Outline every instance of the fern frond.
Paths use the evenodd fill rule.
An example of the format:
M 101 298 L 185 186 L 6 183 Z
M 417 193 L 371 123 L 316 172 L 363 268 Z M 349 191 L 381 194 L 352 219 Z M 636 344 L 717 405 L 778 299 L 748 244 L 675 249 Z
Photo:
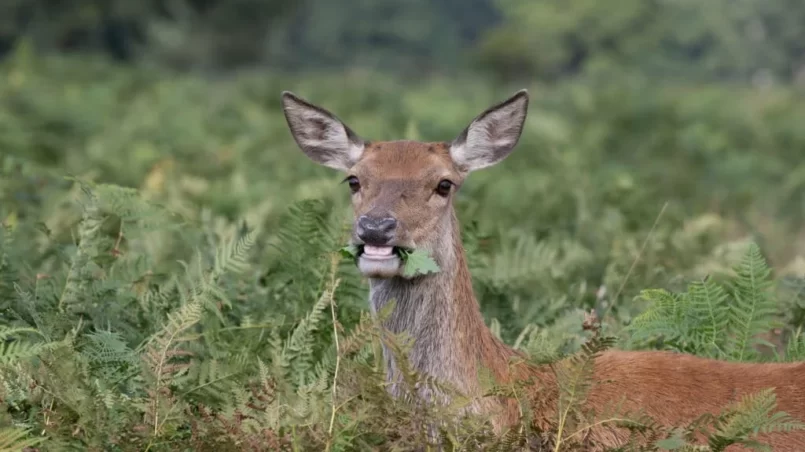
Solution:
M 664 290 L 644 290 L 640 295 L 651 304 L 647 310 L 635 318 L 626 330 L 632 333 L 631 340 L 656 339 L 662 340 L 664 346 L 683 352 L 719 359 L 728 359 L 741 361 L 756 358 L 760 355 L 754 348 L 760 341 L 757 337 L 773 328 L 778 311 L 778 305 L 771 288 L 773 283 L 770 277 L 771 271 L 755 244 L 751 244 L 737 267 L 728 289 L 715 281 L 707 279 L 690 283 L 686 292 L 674 294 Z
M 99 255 L 100 251 L 99 245 L 101 241 L 101 228 L 104 218 L 103 214 L 100 208 L 97 194 L 85 185 L 81 185 L 84 196 L 82 221 L 79 223 L 78 234 L 79 243 L 70 267 L 62 294 L 59 300 L 59 309 L 80 309 L 77 305 L 81 302 L 84 294 L 93 281 L 93 270 L 95 266 L 93 259 Z
M 31 333 L 39 335 L 45 337 L 43 333 L 36 329 L 27 327 L 0 326 L 0 341 L 4 341 L 8 339 L 21 333 Z
M 612 346 L 616 339 L 612 337 L 594 336 L 582 346 L 582 350 L 566 360 L 553 366 L 556 375 L 559 392 L 557 407 L 558 414 L 555 451 L 560 450 L 560 446 L 566 439 L 569 431 L 576 429 L 576 425 L 582 422 L 583 415 L 580 410 L 590 388 L 594 383 L 593 379 L 595 360 L 601 353 Z
M 0 452 L 15 452 L 31 448 L 39 444 L 45 440 L 45 438 L 30 437 L 30 430 L 10 427 L 0 428 Z
M 777 305 L 770 293 L 772 282 L 770 278 L 771 271 L 756 244 L 751 243 L 741 261 L 735 269 L 736 277 L 733 284 L 734 302 L 730 307 L 730 321 L 732 342 L 730 346 L 733 358 L 740 361 L 746 356 L 755 355 L 751 347 L 755 344 L 753 338 L 757 335 L 769 330 L 774 326 L 774 318 L 777 311 Z
M 175 402 L 168 388 L 171 380 L 181 373 L 187 370 L 188 364 L 171 362 L 176 358 L 187 355 L 176 347 L 184 340 L 182 335 L 202 319 L 203 307 L 199 301 L 195 300 L 182 305 L 179 309 L 168 316 L 168 321 L 161 331 L 154 336 L 145 348 L 142 358 L 150 372 L 153 386 L 149 392 L 150 398 L 147 410 L 147 419 L 153 430 L 154 437 L 159 436 L 170 415 L 175 413 L 171 407 Z
M 685 324 L 682 317 L 685 311 L 683 307 L 688 303 L 684 295 L 672 293 L 664 289 L 647 289 L 640 292 L 640 298 L 652 304 L 644 312 L 634 318 L 627 329 L 631 334 L 633 340 L 663 336 L 673 338 L 683 333 L 685 328 L 679 328 Z
M 39 330 L 23 327 L 10 327 L 0 326 L 0 365 L 12 365 L 38 356 L 47 350 L 51 350 L 60 346 L 63 342 L 55 341 L 35 342 L 28 339 L 29 334 L 23 333 L 34 333 L 40 336 L 44 336 Z
M 244 271 L 249 267 L 248 254 L 251 249 L 254 245 L 256 240 L 256 232 L 252 230 L 247 232 L 241 236 L 226 241 L 217 250 L 214 264 L 213 273 L 211 280 L 214 281 L 223 274 L 231 272 L 240 272 Z
M 201 319 L 203 311 L 201 303 L 197 302 L 189 302 L 168 316 L 168 321 L 161 331 L 154 336 L 149 346 L 145 351 L 145 357 L 149 366 L 153 370 L 158 387 L 166 384 L 165 377 L 166 379 L 165 370 L 171 357 L 171 352 L 177 345 L 182 340 L 181 335 L 193 326 Z
M 145 199 L 137 189 L 111 184 L 102 184 L 81 181 L 82 186 L 94 193 L 97 201 L 97 205 L 102 211 L 116 216 L 126 223 L 136 224 L 141 231 L 152 230 L 158 228 L 174 228 L 179 226 L 175 221 L 176 216 L 169 211 Z
M 283 270 L 298 273 L 314 271 L 317 278 L 323 278 L 325 269 L 322 256 L 341 247 L 335 245 L 336 230 L 329 222 L 329 206 L 324 200 L 306 200 L 291 204 L 282 220 L 282 226 L 277 232 L 277 240 L 272 246 L 280 253 Z M 320 265 L 316 265 L 317 260 Z
M 800 361 L 805 360 L 805 335 L 802 334 L 802 329 L 799 327 L 792 337 L 789 338 L 786 348 L 784 359 L 789 362 Z
M 731 444 L 747 444 L 754 442 L 751 438 L 759 434 L 779 431 L 786 432 L 805 429 L 805 425 L 782 412 L 773 412 L 776 406 L 776 396 L 772 387 L 755 393 L 742 396 L 739 400 L 727 407 L 716 423 L 717 429 L 710 438 L 709 443 L 713 450 L 723 450 Z
M 83 351 L 89 359 L 89 361 L 102 364 L 113 363 L 135 363 L 137 359 L 135 352 L 127 345 L 120 334 L 112 331 L 97 331 L 88 333 L 84 336 L 90 343 Z
M 694 338 L 699 348 L 705 348 L 707 355 L 719 357 L 723 356 L 727 338 L 726 333 L 729 322 L 729 311 L 727 302 L 728 294 L 722 287 L 711 280 L 695 281 L 688 287 L 689 306 L 690 310 L 688 315 L 695 319 L 696 327 L 693 333 L 696 337 Z
M 332 302 L 332 294 L 329 290 L 324 292 L 311 309 L 306 317 L 302 319 L 290 335 L 282 348 L 281 354 L 279 362 L 292 364 L 294 368 L 294 380 L 297 384 L 302 385 L 310 379 L 310 371 L 313 367 L 312 356 L 314 345 L 314 340 L 313 333 L 318 330 L 319 323 L 324 317 L 323 312 Z

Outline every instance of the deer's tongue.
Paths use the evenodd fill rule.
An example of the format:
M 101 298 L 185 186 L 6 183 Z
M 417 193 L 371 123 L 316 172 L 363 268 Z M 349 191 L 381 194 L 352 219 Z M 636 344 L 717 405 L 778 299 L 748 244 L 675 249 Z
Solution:
M 387 246 L 374 246 L 364 245 L 363 255 L 366 257 L 382 258 L 391 256 L 393 251 L 393 247 Z

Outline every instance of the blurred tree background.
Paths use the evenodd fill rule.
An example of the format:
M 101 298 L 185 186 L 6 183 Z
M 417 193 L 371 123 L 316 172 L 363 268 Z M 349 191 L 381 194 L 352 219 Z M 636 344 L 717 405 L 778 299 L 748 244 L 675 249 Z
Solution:
M 314 70 L 365 67 L 387 70 L 418 77 L 435 72 L 473 71 L 507 79 L 539 78 L 554 79 L 591 71 L 626 70 L 661 77 L 768 82 L 801 80 L 805 73 L 805 3 L 795 0 L 624 0 L 614 4 L 592 0 L 403 0 L 135 0 L 6 0 L 0 6 L 0 52 L 8 53 L 20 39 L 29 38 L 39 49 L 73 53 L 97 52 L 130 63 L 147 61 L 174 68 L 220 71 L 248 67 L 268 67 L 280 70 Z

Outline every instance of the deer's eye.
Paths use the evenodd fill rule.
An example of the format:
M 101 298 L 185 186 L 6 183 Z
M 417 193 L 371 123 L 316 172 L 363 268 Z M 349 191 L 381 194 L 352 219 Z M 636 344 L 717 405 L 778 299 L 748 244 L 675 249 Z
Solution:
M 346 181 L 349 185 L 350 189 L 353 193 L 355 193 L 360 190 L 360 183 L 357 177 L 353 176 L 349 176 L 346 180 Z
M 437 186 L 436 191 L 437 194 L 444 197 L 448 196 L 450 192 L 450 190 L 453 185 L 451 181 L 444 179 L 445 180 L 441 180 Z

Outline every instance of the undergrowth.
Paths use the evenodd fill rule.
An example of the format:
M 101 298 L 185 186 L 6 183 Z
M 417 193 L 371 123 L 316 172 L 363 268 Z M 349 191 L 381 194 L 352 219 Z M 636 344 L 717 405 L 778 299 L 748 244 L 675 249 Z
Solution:
M 595 413 L 582 409 L 594 357 L 609 347 L 670 350 L 732 361 L 792 361 L 805 359 L 805 292 L 801 226 L 802 108 L 789 92 L 758 100 L 753 92 L 697 87 L 670 95 L 640 84 L 573 84 L 535 92 L 521 145 L 502 167 L 473 175 L 455 198 L 468 260 L 482 312 L 493 333 L 540 364 L 554 363 L 561 390 L 550 426 L 538 429 L 526 421 L 536 417 L 523 402 L 524 423 L 500 438 L 491 434 L 487 419 L 455 416 L 468 401 L 455 396 L 449 406 L 422 405 L 413 398 L 392 399 L 387 390 L 380 343 L 397 353 L 405 386 L 411 395 L 425 386 L 449 394 L 453 390 L 404 366 L 408 339 L 389 335 L 367 311 L 367 284 L 340 250 L 347 241 L 346 193 L 338 192 L 338 177 L 305 161 L 292 142 L 279 109 L 278 92 L 292 88 L 327 106 L 367 136 L 445 140 L 471 119 L 460 116 L 500 96 L 470 82 L 431 81 L 409 87 L 406 97 L 392 81 L 377 78 L 251 77 L 214 81 L 120 68 L 95 62 L 40 59 L 21 53 L 0 68 L 10 82 L 0 88 L 0 450 L 172 451 L 177 450 L 409 450 L 437 442 L 447 450 L 586 450 L 587 431 L 598 425 L 629 429 L 637 450 L 722 450 L 732 442 L 751 443 L 759 432 L 800 428 L 776 408 L 773 391 L 748 395 L 720 413 L 666 431 L 641 413 L 624 413 L 616 405 Z M 489 386 L 488 391 L 521 399 L 522 386 Z M 708 445 L 690 445 L 699 431 L 710 440 Z
M 37 247 L 19 237 L 29 232 L 21 225 L 4 224 L 1 257 L 4 323 L 0 328 L 0 389 L 5 427 L 0 437 L 9 451 L 31 446 L 47 450 L 291 450 L 408 450 L 435 440 L 452 450 L 532 448 L 538 450 L 583 450 L 586 429 L 607 424 L 629 429 L 652 449 L 686 446 L 696 432 L 709 431 L 709 450 L 718 451 L 735 442 L 748 442 L 759 432 L 803 427 L 783 413 L 774 413 L 775 394 L 767 390 L 744 398 L 722 413 L 667 432 L 646 416 L 619 413 L 616 407 L 599 414 L 580 411 L 591 381 L 594 356 L 617 343 L 615 337 L 602 336 L 599 324 L 573 354 L 551 348 L 537 326 L 524 333 L 518 346 L 544 362 L 562 363 L 555 367 L 560 393 L 553 430 L 539 431 L 530 426 L 527 412 L 522 428 L 496 439 L 483 419 L 468 417 L 452 422 L 465 401 L 457 395 L 449 406 L 423 406 L 412 397 L 392 400 L 384 387 L 385 376 L 376 348 L 382 340 L 404 361 L 406 342 L 381 330 L 378 326 L 390 307 L 374 318 L 363 312 L 356 326 L 344 331 L 335 308 L 342 288 L 359 284 L 342 266 L 340 222 L 323 221 L 331 212 L 318 201 L 295 205 L 274 244 L 283 262 L 302 250 L 314 264 L 268 276 L 257 273 L 252 261 L 262 241 L 257 231 L 244 224 L 220 227 L 188 262 L 178 261 L 175 273 L 152 274 L 146 245 L 164 234 L 176 234 L 169 224 L 144 217 L 160 210 L 123 187 L 75 181 L 80 199 L 76 243 L 56 251 L 44 246 L 50 239 L 44 231 Z M 633 338 L 662 338 L 665 347 L 723 359 L 758 360 L 755 337 L 773 327 L 778 304 L 771 291 L 770 271 L 755 244 L 750 246 L 728 283 L 696 282 L 679 295 L 662 289 L 643 292 L 652 305 L 627 328 Z M 312 302 L 306 314 L 290 324 L 281 325 L 259 315 L 261 305 L 281 302 L 300 289 Z M 51 273 L 29 276 L 14 256 L 23 251 L 47 253 Z M 449 394 L 453 390 L 402 365 L 403 382 L 411 390 L 427 385 Z M 490 394 L 524 394 L 523 388 L 489 387 Z M 301 229 L 316 227 L 315 238 L 302 244 L 298 239 Z M 802 348 L 791 345 L 786 359 L 803 359 Z M 304 277 L 303 287 L 288 288 L 288 278 Z M 243 293 L 257 291 L 262 295 L 249 297 Z M 440 426 L 434 438 L 432 426 Z

